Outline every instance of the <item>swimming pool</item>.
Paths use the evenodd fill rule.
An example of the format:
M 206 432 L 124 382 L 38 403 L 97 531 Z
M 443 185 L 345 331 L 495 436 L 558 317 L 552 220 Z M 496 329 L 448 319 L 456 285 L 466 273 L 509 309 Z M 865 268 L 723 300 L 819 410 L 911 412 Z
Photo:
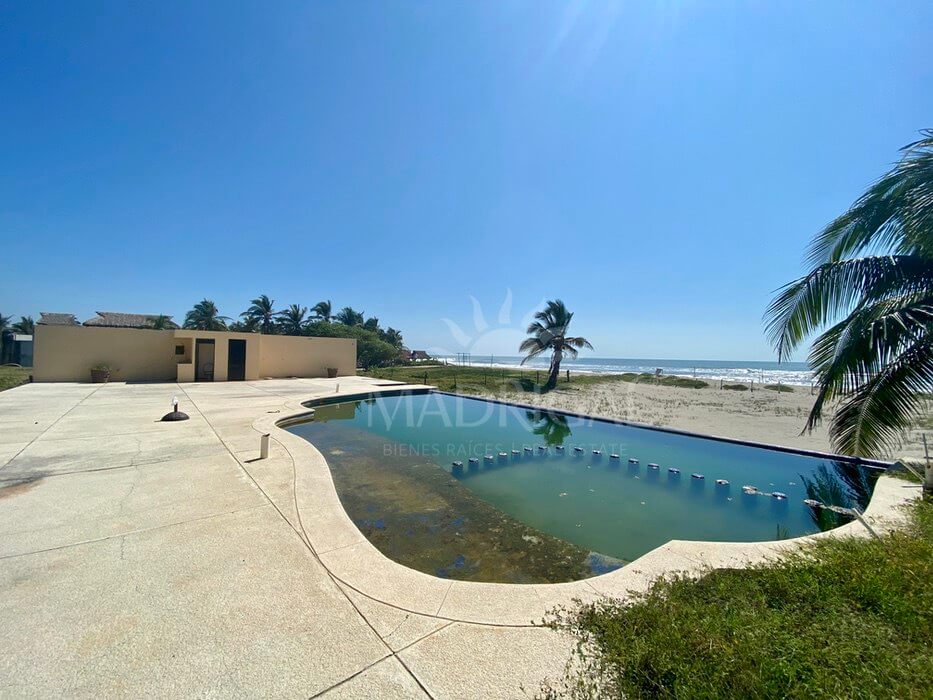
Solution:
M 389 558 L 426 573 L 455 579 L 525 583 L 575 580 L 610 571 L 673 539 L 716 541 L 759 541 L 801 536 L 846 523 L 844 515 L 804 503 L 807 498 L 828 505 L 865 508 L 881 469 L 842 458 L 826 458 L 427 391 L 315 404 L 315 416 L 282 426 L 314 444 L 326 457 L 342 506 L 366 537 Z

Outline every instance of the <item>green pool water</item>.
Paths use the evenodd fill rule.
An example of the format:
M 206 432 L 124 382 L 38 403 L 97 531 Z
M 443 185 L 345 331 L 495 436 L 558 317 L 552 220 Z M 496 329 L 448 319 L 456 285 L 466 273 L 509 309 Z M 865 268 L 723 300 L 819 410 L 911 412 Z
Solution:
M 755 541 L 799 536 L 841 525 L 844 517 L 803 503 L 808 498 L 835 505 L 866 507 L 880 470 L 848 462 L 762 448 L 432 392 L 378 397 L 316 406 L 314 418 L 286 428 L 308 440 L 325 454 L 344 508 L 364 534 L 387 555 L 404 564 L 435 575 L 468 580 L 535 582 L 572 580 L 610 571 L 670 540 Z M 757 494 L 742 493 L 745 485 L 757 488 Z

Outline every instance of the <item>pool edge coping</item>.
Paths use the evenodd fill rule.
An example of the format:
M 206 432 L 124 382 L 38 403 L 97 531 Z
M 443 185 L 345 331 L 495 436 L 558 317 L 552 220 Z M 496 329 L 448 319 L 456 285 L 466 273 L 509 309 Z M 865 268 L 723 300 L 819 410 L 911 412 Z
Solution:
M 585 579 L 561 583 L 521 584 L 461 581 L 441 578 L 412 569 L 384 555 L 360 531 L 342 507 L 325 456 L 310 442 L 284 429 L 289 422 L 313 414 L 313 404 L 331 400 L 350 401 L 368 397 L 433 392 L 463 398 L 476 398 L 527 410 L 548 411 L 593 420 L 812 456 L 867 464 L 868 460 L 706 435 L 492 399 L 443 392 L 429 385 L 403 385 L 362 390 L 356 389 L 284 403 L 291 411 L 284 415 L 263 415 L 253 421 L 252 428 L 273 434 L 293 461 L 295 506 L 301 530 L 321 564 L 344 585 L 373 600 L 411 613 L 446 620 L 486 625 L 523 626 L 538 625 L 548 609 L 608 596 L 625 599 L 647 588 L 657 577 L 668 574 L 699 574 L 714 568 L 748 568 L 823 537 L 869 536 L 867 530 L 856 520 L 829 531 L 783 540 L 751 542 L 723 542 L 672 540 L 646 553 L 618 570 Z M 901 525 L 906 519 L 902 506 L 919 496 L 917 485 L 883 473 L 878 479 L 864 516 L 877 529 L 886 530 Z

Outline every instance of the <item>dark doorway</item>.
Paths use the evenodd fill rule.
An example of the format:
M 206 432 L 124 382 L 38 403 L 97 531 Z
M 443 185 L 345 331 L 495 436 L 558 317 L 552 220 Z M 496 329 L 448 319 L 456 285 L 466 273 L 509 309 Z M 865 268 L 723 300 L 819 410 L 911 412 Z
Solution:
M 195 346 L 195 381 L 214 381 L 214 366 L 215 344 L 214 340 L 197 339 Z
M 228 368 L 227 377 L 228 381 L 245 381 L 246 350 L 246 341 L 241 339 L 230 339 L 228 347 Z

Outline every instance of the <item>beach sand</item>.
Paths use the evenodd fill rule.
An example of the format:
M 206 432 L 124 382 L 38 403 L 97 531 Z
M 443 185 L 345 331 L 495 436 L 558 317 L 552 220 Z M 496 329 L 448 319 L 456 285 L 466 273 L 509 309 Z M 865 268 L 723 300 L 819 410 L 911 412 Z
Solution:
M 732 438 L 818 451 L 832 452 L 825 422 L 811 433 L 801 433 L 813 401 L 808 387 L 795 386 L 793 393 L 780 393 L 772 390 L 738 391 L 720 389 L 715 385 L 702 389 L 696 389 L 614 381 L 590 385 L 558 385 L 558 389 L 546 394 L 512 392 L 498 395 L 501 399 L 657 426 L 676 428 L 708 435 Z M 921 432 L 915 429 L 905 436 L 903 444 L 886 457 L 919 460 L 924 456 Z M 928 437 L 933 451 L 933 431 Z

